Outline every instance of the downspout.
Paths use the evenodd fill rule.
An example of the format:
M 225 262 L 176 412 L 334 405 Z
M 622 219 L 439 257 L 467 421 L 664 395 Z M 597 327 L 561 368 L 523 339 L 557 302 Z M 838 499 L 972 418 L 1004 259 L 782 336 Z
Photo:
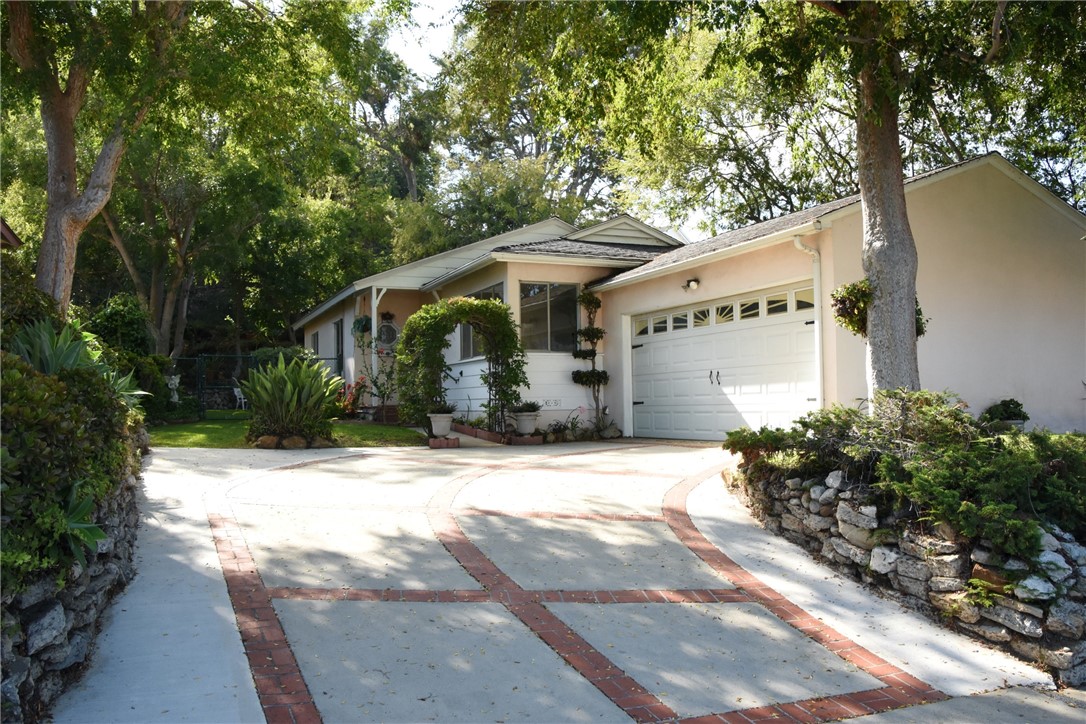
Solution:
M 824 406 L 824 371 L 822 321 L 822 289 L 821 256 L 819 250 L 802 242 L 802 236 L 797 234 L 793 238 L 793 242 L 796 249 L 812 256 L 812 268 L 814 301 L 815 355 L 817 386 L 816 408 L 821 410 Z M 821 230 L 821 222 L 815 221 L 815 231 Z
M 376 334 L 379 317 L 378 310 L 378 305 L 389 288 L 382 288 L 372 287 L 371 292 L 372 301 L 371 310 L 371 364 L 370 368 L 375 376 L 379 368 L 380 361 L 376 341 Z M 371 394 L 370 405 L 375 404 Z

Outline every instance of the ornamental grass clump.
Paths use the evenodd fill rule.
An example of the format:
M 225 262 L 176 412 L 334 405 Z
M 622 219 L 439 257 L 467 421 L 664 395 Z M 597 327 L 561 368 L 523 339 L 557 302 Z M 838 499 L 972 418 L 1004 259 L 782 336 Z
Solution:
M 295 358 L 288 364 L 280 354 L 277 362 L 251 371 L 247 379 L 240 384 L 250 403 L 252 416 L 247 437 L 251 441 L 267 435 L 304 437 L 308 441 L 319 439 L 331 440 L 336 397 L 344 382 L 339 376 L 330 375 L 323 363 Z

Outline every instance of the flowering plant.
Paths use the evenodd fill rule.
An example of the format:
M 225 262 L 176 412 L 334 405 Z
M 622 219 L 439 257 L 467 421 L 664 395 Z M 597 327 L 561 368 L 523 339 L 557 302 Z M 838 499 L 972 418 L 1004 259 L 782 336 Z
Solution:
M 341 410 L 344 415 L 352 415 L 356 413 L 368 388 L 366 384 L 367 379 L 365 375 L 359 375 L 355 383 L 347 383 L 340 390 L 336 398 L 336 405 Z

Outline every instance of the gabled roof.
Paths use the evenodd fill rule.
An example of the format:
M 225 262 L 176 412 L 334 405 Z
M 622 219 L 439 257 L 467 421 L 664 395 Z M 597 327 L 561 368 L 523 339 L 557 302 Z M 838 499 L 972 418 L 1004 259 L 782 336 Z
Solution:
M 421 290 L 430 281 L 462 267 L 466 264 L 496 247 L 521 241 L 525 242 L 553 238 L 576 230 L 576 227 L 556 217 L 551 217 L 543 221 L 472 243 L 357 280 L 302 316 L 292 327 L 298 329 L 330 309 L 363 290 L 372 287 L 407 290 Z
M 648 263 L 596 283 L 593 288 L 604 289 L 622 286 L 656 276 L 681 270 L 687 267 L 703 264 L 725 256 L 742 253 L 790 239 L 795 234 L 808 233 L 840 216 L 855 212 L 860 202 L 859 193 L 770 220 L 722 233 L 706 240 L 686 245 L 658 256 Z M 1021 185 L 1061 212 L 1076 218 L 1080 226 L 1086 227 L 1086 217 L 995 152 L 919 174 L 904 181 L 906 193 L 937 180 L 943 180 L 966 170 L 990 164 L 1001 170 Z
M 567 234 L 565 238 L 572 240 L 590 241 L 604 243 L 637 243 L 647 245 L 660 245 L 668 247 L 675 247 L 683 245 L 677 239 L 626 214 L 621 214 L 612 218 L 589 227 Z
M 307 313 L 293 325 L 296 330 L 365 289 L 373 287 L 404 290 L 429 291 L 509 255 L 536 262 L 544 260 L 570 264 L 598 264 L 615 268 L 627 268 L 641 264 L 681 243 L 673 238 L 627 215 L 621 215 L 582 230 L 556 217 L 476 242 L 357 280 Z

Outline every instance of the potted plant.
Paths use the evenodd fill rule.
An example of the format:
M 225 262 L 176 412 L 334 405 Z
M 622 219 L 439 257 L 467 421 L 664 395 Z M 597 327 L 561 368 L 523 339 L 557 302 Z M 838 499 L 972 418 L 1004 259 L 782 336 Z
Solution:
M 512 407 L 510 411 L 515 418 L 516 430 L 519 435 L 530 435 L 536 430 L 537 422 L 540 415 L 541 404 L 535 401 L 523 401 Z
M 450 403 L 444 400 L 441 400 L 431 405 L 431 410 L 427 415 L 430 421 L 431 431 L 431 436 L 443 438 L 447 436 L 451 431 L 453 415 L 457 408 L 456 403 Z
M 1029 420 L 1029 416 L 1025 411 L 1021 403 L 1017 399 L 1009 398 L 1000 401 L 988 407 L 981 416 L 980 420 L 996 429 L 1006 429 L 1013 427 L 1020 430 L 1024 428 L 1025 422 Z

